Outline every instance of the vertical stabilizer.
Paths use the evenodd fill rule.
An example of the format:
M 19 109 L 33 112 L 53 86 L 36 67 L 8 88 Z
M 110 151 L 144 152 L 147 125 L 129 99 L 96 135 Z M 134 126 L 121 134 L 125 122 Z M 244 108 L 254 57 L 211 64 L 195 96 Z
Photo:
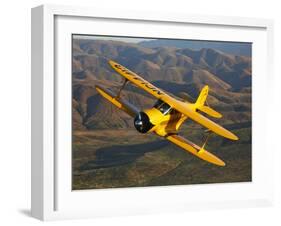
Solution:
M 196 108 L 198 108 L 204 106 L 206 100 L 208 95 L 209 87 L 206 85 L 201 91 L 197 99 L 195 104 Z
M 206 100 L 208 95 L 209 87 L 206 85 L 201 91 L 195 104 L 196 109 L 197 109 L 203 112 L 212 117 L 219 118 L 223 117 L 222 116 L 221 114 L 210 107 L 205 105 Z

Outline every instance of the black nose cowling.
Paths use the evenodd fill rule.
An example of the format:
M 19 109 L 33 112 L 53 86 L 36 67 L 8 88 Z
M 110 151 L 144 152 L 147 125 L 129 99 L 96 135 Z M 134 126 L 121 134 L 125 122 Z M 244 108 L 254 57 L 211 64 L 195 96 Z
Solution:
M 135 118 L 134 121 L 134 125 L 138 132 L 139 131 L 141 133 L 145 133 L 149 131 L 154 125 L 150 122 L 149 117 L 144 112 L 140 112 Z

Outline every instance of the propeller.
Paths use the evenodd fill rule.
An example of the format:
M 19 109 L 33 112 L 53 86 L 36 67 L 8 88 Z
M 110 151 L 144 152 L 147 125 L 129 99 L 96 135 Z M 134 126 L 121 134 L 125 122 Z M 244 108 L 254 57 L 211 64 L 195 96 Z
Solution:
M 138 132 L 139 131 L 141 133 L 145 133 L 149 131 L 154 125 L 151 123 L 149 118 L 147 114 L 143 112 L 139 112 L 135 118 L 134 121 L 134 125 Z

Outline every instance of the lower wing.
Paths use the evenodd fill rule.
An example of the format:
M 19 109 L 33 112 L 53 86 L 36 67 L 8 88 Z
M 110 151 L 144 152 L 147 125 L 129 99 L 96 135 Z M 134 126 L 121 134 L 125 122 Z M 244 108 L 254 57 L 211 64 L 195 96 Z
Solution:
M 139 110 L 134 106 L 127 101 L 118 96 L 111 91 L 112 90 L 106 89 L 106 88 L 99 85 L 96 85 L 96 89 L 99 93 L 101 95 L 117 107 L 125 112 L 132 117 L 134 117 L 138 114 Z
M 203 148 L 201 148 L 197 145 L 186 139 L 178 135 L 170 135 L 165 138 L 168 140 L 185 150 L 191 153 L 199 158 L 216 165 L 221 166 L 225 166 L 225 163 L 220 159 L 214 155 L 207 151 Z

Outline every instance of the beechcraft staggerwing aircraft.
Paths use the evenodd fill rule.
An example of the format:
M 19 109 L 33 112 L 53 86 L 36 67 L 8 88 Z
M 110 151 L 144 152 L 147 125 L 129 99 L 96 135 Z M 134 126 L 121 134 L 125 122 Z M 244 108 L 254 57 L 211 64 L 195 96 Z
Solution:
M 190 119 L 206 128 L 209 132 L 213 132 L 219 135 L 232 140 L 238 140 L 237 136 L 199 113 L 199 111 L 203 112 L 208 115 L 216 118 L 220 118 L 223 116 L 205 104 L 209 89 L 207 85 L 202 89 L 195 103 L 191 103 L 185 100 L 181 101 L 169 95 L 162 90 L 156 87 L 125 67 L 111 60 L 108 62 L 114 70 L 125 78 L 122 86 L 117 94 L 106 88 L 96 84 L 96 90 L 105 98 L 117 107 L 125 112 L 134 118 L 134 125 L 137 131 L 141 133 L 147 133 L 152 132 L 160 136 L 165 138 L 183 149 L 206 161 L 219 166 L 225 166 L 225 163 L 217 157 L 204 149 L 209 136 L 208 136 L 201 147 L 184 138 L 177 133 L 185 120 Z M 142 89 L 158 99 L 154 106 L 152 108 L 139 111 L 137 108 L 121 97 L 121 92 L 127 83 L 127 82 L 131 82 L 138 87 Z

